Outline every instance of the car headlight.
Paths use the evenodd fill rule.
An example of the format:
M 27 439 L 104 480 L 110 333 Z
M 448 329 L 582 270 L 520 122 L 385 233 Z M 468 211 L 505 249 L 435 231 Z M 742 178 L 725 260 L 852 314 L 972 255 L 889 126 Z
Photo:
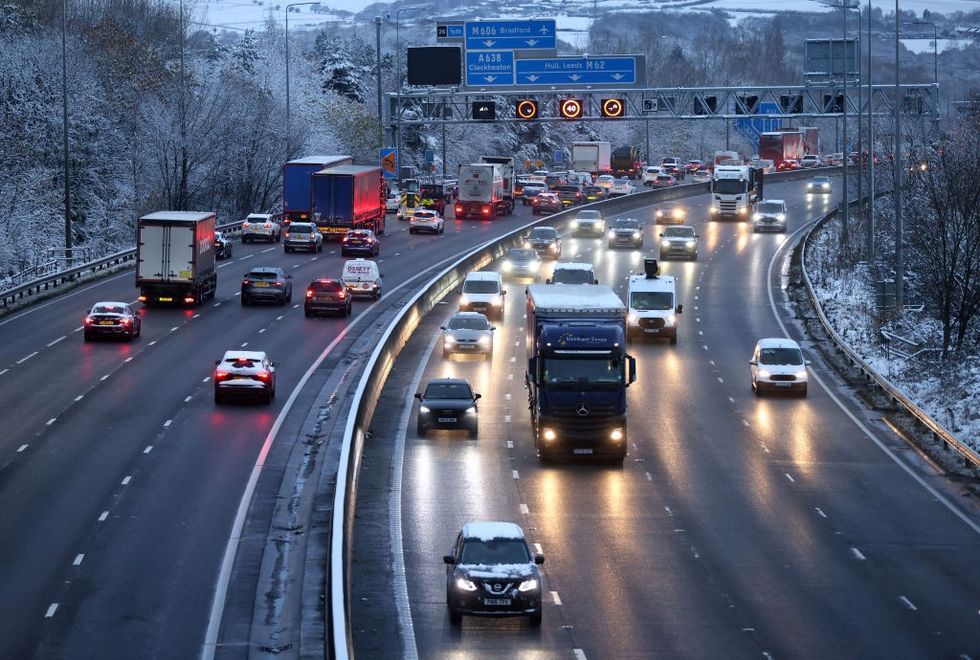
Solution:
M 450 335 L 446 335 L 444 338 L 445 343 L 448 344 L 453 344 L 457 343 L 457 342 L 456 338 Z
M 627 320 L 628 324 L 633 325 L 637 325 L 639 316 L 635 313 L 631 313 L 627 315 Z
M 502 306 L 502 296 L 498 294 L 499 295 L 494 295 L 492 299 L 491 300 L 491 306 L 495 306 L 497 307 Z
M 757 377 L 766 379 L 770 378 L 771 375 L 769 371 L 764 369 L 759 369 L 757 372 Z
M 557 251 L 558 247 L 557 244 L 552 244 L 548 247 L 552 251 Z
M 540 270 L 540 262 L 531 262 L 530 266 L 531 270 L 536 272 Z
M 507 271 L 511 270 L 513 266 L 511 262 L 507 260 L 505 260 L 502 265 L 502 269 L 506 271 Z
M 659 218 L 663 217 L 663 211 L 659 209 L 655 211 L 655 217 Z
M 796 372 L 795 376 L 797 380 L 807 380 L 808 374 L 807 370 L 804 370 L 806 369 Z
M 681 218 L 683 217 L 685 213 L 683 209 L 674 209 L 672 212 L 672 216 L 675 218 Z
M 542 429 L 542 437 L 547 441 L 552 441 L 556 439 L 557 435 L 553 429 L 547 428 Z
M 430 412 L 430 409 L 426 406 L 422 405 L 419 409 L 420 413 L 424 413 L 426 414 Z
M 697 247 L 696 246 L 696 241 L 694 240 L 688 240 L 686 243 L 686 247 L 691 248 Z
M 481 345 L 486 346 L 490 344 L 491 337 L 484 335 L 480 337 L 479 336 L 478 343 Z
M 617 442 L 622 440 L 624 436 L 623 428 L 615 428 L 610 434 L 610 439 Z
M 747 212 L 747 208 L 743 207 L 738 210 L 740 215 L 745 215 Z
M 638 231 L 634 231 L 632 235 L 634 239 L 635 238 L 640 238 L 641 236 L 641 232 L 637 230 Z
M 460 305 L 465 306 L 469 305 L 470 301 L 467 295 L 463 294 L 460 298 Z
M 717 214 L 719 209 L 714 206 L 711 206 L 709 209 L 709 213 L 712 214 Z
M 778 221 L 783 222 L 785 222 L 786 218 L 786 215 L 784 214 L 778 214 L 776 217 Z
M 755 213 L 753 216 L 753 220 L 755 221 L 759 221 L 762 219 L 762 215 L 759 213 Z
M 526 249 L 530 249 L 532 248 L 532 244 L 528 241 L 527 240 L 524 244 L 524 248 Z
M 459 589 L 470 592 L 476 591 L 477 588 L 473 581 L 461 577 L 456 580 L 456 585 Z
M 579 224 L 577 220 L 573 220 L 571 223 L 571 226 L 573 229 L 578 227 L 579 225 Z
M 665 319 L 665 324 L 669 326 L 673 326 L 676 322 L 676 315 L 674 314 L 669 314 Z
M 670 248 L 671 246 L 671 244 L 669 240 L 664 239 L 663 241 L 662 239 L 662 247 L 665 248 Z
M 477 410 L 475 406 L 470 406 L 472 407 L 469 407 L 464 411 L 468 414 L 473 414 L 477 412 Z
M 615 232 L 616 231 L 610 231 L 608 234 L 608 238 L 610 239 L 614 239 L 616 235 Z
M 525 592 L 535 590 L 539 588 L 539 584 L 537 579 L 531 578 L 523 581 L 518 588 L 518 592 Z
M 828 189 L 830 188 L 830 184 L 828 183 L 823 183 L 822 186 L 824 189 Z

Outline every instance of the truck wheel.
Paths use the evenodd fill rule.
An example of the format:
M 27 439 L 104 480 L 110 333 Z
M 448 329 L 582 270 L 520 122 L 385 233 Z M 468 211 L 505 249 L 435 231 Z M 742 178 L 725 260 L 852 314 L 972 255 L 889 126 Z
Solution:
M 321 253 L 323 252 L 323 246 L 322 242 L 318 244 L 316 248 L 316 252 Z
M 241 306 L 243 307 L 248 305 L 248 300 L 246 295 L 242 293 L 241 298 Z
M 670 337 L 670 344 L 672 345 L 676 345 L 677 343 L 677 338 L 676 334 L 675 334 Z
M 216 405 L 220 405 L 223 403 L 223 399 L 217 390 L 214 393 L 214 402 Z
M 344 314 L 348 317 L 351 316 L 352 312 L 352 306 L 349 302 L 346 309 L 346 314 Z

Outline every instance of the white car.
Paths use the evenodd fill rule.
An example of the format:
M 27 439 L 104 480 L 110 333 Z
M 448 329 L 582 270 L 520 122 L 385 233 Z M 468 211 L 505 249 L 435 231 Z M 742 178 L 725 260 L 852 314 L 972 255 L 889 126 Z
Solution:
M 820 167 L 822 163 L 819 155 L 814 155 L 804 155 L 800 161 L 800 168 L 807 168 Z
M 756 211 L 753 217 L 753 232 L 757 232 L 767 230 L 772 230 L 782 232 L 786 232 L 787 210 L 784 200 L 776 199 L 762 200 L 757 204 Z
M 608 193 L 610 197 L 628 195 L 636 192 L 635 186 L 631 180 L 624 178 L 614 180 L 614 184 Z
M 807 365 L 811 364 L 804 358 L 800 347 L 795 341 L 785 338 L 763 338 L 758 341 L 750 361 L 750 384 L 754 394 L 759 395 L 763 389 L 794 391 L 805 397 L 807 393 L 808 375 Z
M 653 185 L 656 181 L 658 176 L 662 174 L 663 172 L 660 167 L 654 166 L 647 166 L 643 168 L 642 181 L 644 186 L 648 186 Z
M 467 274 L 460 290 L 459 311 L 477 311 L 496 318 L 502 320 L 504 311 L 504 297 L 506 293 L 500 273 L 495 271 L 477 271 Z
M 258 240 L 263 240 L 271 242 L 279 242 L 282 236 L 280 223 L 274 221 L 272 214 L 250 214 L 242 223 L 241 227 L 242 233 L 241 235 L 242 243 L 248 243 Z
M 386 213 L 390 213 L 397 212 L 401 204 L 401 193 L 396 190 L 390 190 L 386 199 Z
M 232 398 L 256 398 L 269 405 L 275 397 L 276 389 L 276 362 L 271 362 L 264 351 L 229 350 L 225 352 L 221 360 L 215 361 L 216 367 L 214 374 L 214 403 L 221 404 Z
M 410 219 L 409 233 L 427 232 L 439 234 L 444 233 L 444 220 L 435 210 L 421 209 L 415 212 Z
M 594 185 L 604 188 L 608 191 L 613 188 L 616 180 L 613 175 L 601 175 L 595 179 Z

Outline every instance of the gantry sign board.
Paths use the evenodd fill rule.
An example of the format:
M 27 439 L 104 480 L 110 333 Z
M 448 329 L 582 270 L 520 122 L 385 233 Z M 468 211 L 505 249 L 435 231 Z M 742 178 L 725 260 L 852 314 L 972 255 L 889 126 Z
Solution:
M 844 79 L 845 63 L 846 58 L 847 80 L 857 82 L 860 76 L 859 65 L 859 43 L 854 39 L 805 39 L 804 44 L 804 76 L 808 82 L 819 82 L 840 81 Z
M 640 55 L 615 56 L 537 58 L 517 59 L 512 51 L 467 51 L 465 62 L 465 85 L 470 88 L 511 87 L 531 88 L 543 86 L 559 88 L 573 88 L 585 85 L 601 87 L 619 87 L 639 84 L 645 76 L 645 57 Z
M 557 28 L 555 19 L 537 20 L 477 21 L 465 21 L 465 47 L 467 51 L 488 50 L 554 50 L 557 46 L 556 32 Z

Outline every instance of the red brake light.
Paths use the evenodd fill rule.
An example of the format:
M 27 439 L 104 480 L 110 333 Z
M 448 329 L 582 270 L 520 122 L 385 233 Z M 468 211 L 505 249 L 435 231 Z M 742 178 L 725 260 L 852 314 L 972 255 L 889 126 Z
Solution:
M 141 302 L 146 302 L 148 298 L 146 295 L 140 295 L 139 297 L 138 295 L 138 300 Z
M 312 289 L 308 289 L 306 292 L 306 298 L 312 298 L 313 294 L 314 296 L 314 292 Z
M 264 380 L 268 380 L 271 378 L 271 374 L 267 371 L 262 371 L 257 374 L 257 377 L 261 380 L 266 381 Z
M 342 290 L 338 294 L 338 298 L 342 300 L 346 298 L 346 292 Z
M 215 381 L 219 382 L 229 377 L 229 372 L 220 370 L 216 370 L 214 377 Z
M 285 282 L 281 281 L 276 281 L 273 283 L 277 286 L 283 286 Z
M 461 213 L 463 212 L 463 208 L 462 205 L 456 205 L 454 208 L 455 212 L 457 213 Z
M 90 316 L 87 316 L 84 321 L 85 324 L 90 324 L 94 323 L 94 319 Z
M 484 206 L 482 209 L 482 213 L 485 215 L 489 215 L 490 211 L 490 209 L 488 206 Z
M 191 304 L 195 302 L 195 298 L 190 296 L 186 296 L 183 300 L 185 304 Z
M 122 318 L 121 320 L 120 318 L 120 323 L 124 325 L 129 325 L 131 322 L 131 320 L 127 318 Z
M 251 283 L 250 282 L 248 279 L 244 279 L 242 283 L 243 285 L 247 285 Z

